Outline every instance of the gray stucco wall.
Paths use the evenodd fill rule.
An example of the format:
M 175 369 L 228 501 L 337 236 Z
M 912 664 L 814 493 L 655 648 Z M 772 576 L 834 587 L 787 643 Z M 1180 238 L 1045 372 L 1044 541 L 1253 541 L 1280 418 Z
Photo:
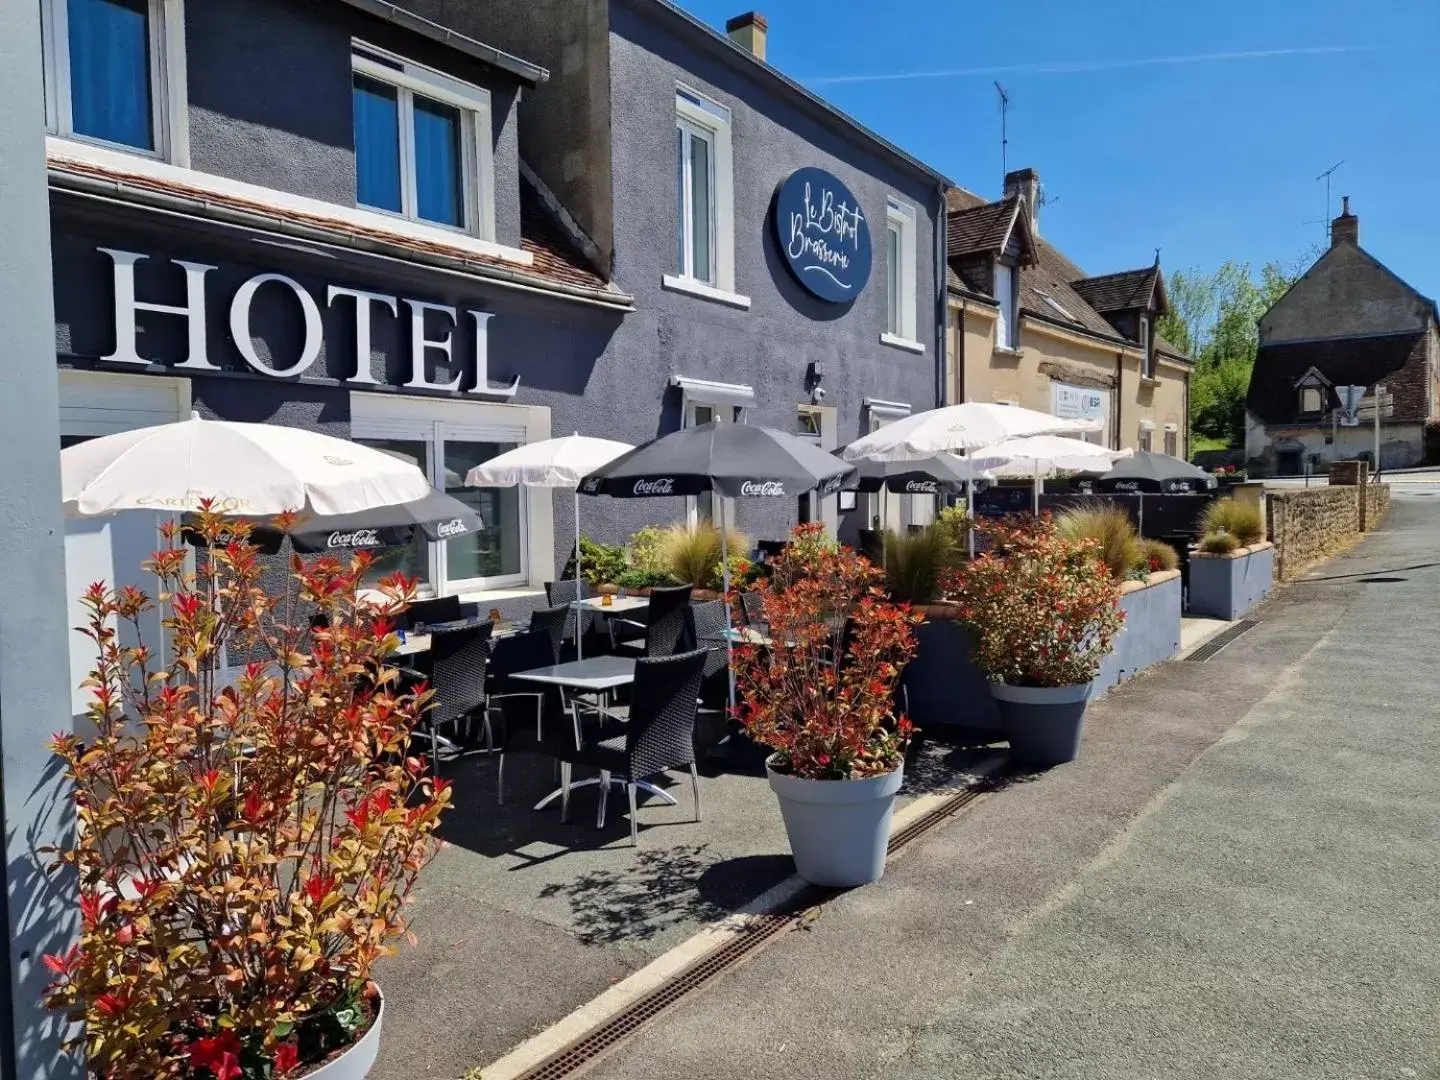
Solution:
M 208 0 L 185 5 L 191 163 L 196 170 L 347 206 L 355 206 L 354 142 L 351 97 L 351 41 L 357 38 L 490 91 L 495 180 L 495 240 L 516 247 L 520 236 L 518 119 L 519 84 L 512 77 L 470 57 L 341 4 L 298 4 L 284 0 Z
M 1422 297 L 1363 250 L 1345 241 L 1328 250 L 1278 303 L 1259 320 L 1260 342 L 1265 344 L 1416 331 L 1426 328 L 1430 307 Z
M 1094 685 L 1095 695 L 1133 677 L 1149 667 L 1175 655 L 1180 648 L 1182 620 L 1182 582 L 1178 576 L 1165 582 L 1121 595 L 1120 605 L 1125 614 L 1125 624 L 1116 639 L 1113 651 L 1102 663 Z

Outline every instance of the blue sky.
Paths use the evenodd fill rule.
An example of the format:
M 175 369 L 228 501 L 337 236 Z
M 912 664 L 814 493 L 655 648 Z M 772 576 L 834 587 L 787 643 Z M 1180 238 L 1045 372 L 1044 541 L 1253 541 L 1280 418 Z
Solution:
M 982 4 L 944 0 L 765 0 L 770 62 L 962 185 L 993 198 L 1001 185 L 1000 122 L 993 81 L 998 79 L 1011 95 L 1009 166 L 1037 168 L 1052 203 L 1042 209 L 1041 231 L 1091 274 L 1147 265 L 1158 245 L 1164 268 L 1213 267 L 1225 259 L 1294 261 L 1323 240 L 1324 184 L 1314 178 L 1335 162 L 1333 211 L 1344 193 L 1361 219 L 1361 244 L 1427 296 L 1440 296 L 1440 4 L 1432 0 L 1036 0 Z M 680 0 L 694 13 L 717 27 L 746 7 L 726 0 Z

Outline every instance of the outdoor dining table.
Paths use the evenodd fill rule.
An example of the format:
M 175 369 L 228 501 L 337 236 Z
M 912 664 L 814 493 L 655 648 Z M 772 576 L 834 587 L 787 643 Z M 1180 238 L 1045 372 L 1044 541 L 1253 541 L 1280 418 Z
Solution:
M 436 631 L 445 631 L 469 628 L 480 625 L 489 620 L 480 618 L 455 620 L 427 625 L 424 633 L 414 632 L 407 632 L 400 644 L 391 655 L 404 657 L 422 654 L 429 651 L 432 645 L 431 632 Z M 520 632 L 525 628 L 515 623 L 496 624 L 492 639 Z
M 615 656 L 598 656 L 516 673 L 511 677 L 516 680 L 554 686 L 561 690 L 563 699 L 565 691 L 570 691 L 569 708 L 578 733 L 579 727 L 577 696 L 583 694 L 598 694 L 607 704 L 610 692 L 634 682 L 636 662 L 634 658 Z M 640 781 L 635 785 L 673 806 L 676 801 L 669 793 L 645 781 Z M 563 789 L 558 787 L 536 804 L 535 809 L 543 809 L 562 795 Z M 572 782 L 571 789 L 598 785 L 601 779 L 597 776 Z M 625 781 L 612 778 L 611 784 L 623 786 Z
M 574 606 L 605 616 L 627 614 L 648 608 L 650 598 L 641 596 L 612 596 L 609 604 L 604 603 L 604 597 L 590 597 L 574 602 Z

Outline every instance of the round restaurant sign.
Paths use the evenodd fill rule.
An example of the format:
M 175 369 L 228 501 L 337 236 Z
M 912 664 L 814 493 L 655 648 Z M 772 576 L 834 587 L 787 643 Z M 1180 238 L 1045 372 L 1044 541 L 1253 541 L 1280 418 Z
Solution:
M 870 277 L 873 255 L 869 226 L 858 200 L 840 180 L 822 169 L 807 167 L 797 170 L 779 185 L 776 196 L 775 221 L 778 246 L 789 268 L 801 285 L 821 300 L 834 303 L 849 303 L 861 293 Z

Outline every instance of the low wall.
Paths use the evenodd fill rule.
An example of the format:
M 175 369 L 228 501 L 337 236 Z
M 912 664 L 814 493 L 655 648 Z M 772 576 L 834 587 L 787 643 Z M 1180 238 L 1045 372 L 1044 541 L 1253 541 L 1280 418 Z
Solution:
M 1114 650 L 1103 662 L 1095 681 L 1096 694 L 1133 677 L 1150 666 L 1174 656 L 1180 649 L 1182 616 L 1182 587 L 1180 571 L 1162 571 L 1150 576 L 1148 582 L 1126 582 L 1119 602 L 1126 615 L 1124 626 L 1116 639 Z
M 1274 574 L 1275 548 L 1268 542 L 1224 554 L 1195 552 L 1190 555 L 1188 604 L 1191 613 L 1234 621 L 1240 618 L 1263 599 L 1272 587 Z
M 1315 562 L 1342 550 L 1364 531 L 1377 527 L 1389 502 L 1389 485 L 1372 483 L 1349 485 L 1341 483 L 1329 486 L 1266 492 L 1269 539 L 1275 544 L 1276 580 L 1287 581 L 1296 579 Z
M 1361 529 L 1366 532 L 1371 531 L 1378 527 L 1390 503 L 1391 488 L 1389 484 L 1381 483 L 1370 483 L 1363 488 L 1362 503 Z

